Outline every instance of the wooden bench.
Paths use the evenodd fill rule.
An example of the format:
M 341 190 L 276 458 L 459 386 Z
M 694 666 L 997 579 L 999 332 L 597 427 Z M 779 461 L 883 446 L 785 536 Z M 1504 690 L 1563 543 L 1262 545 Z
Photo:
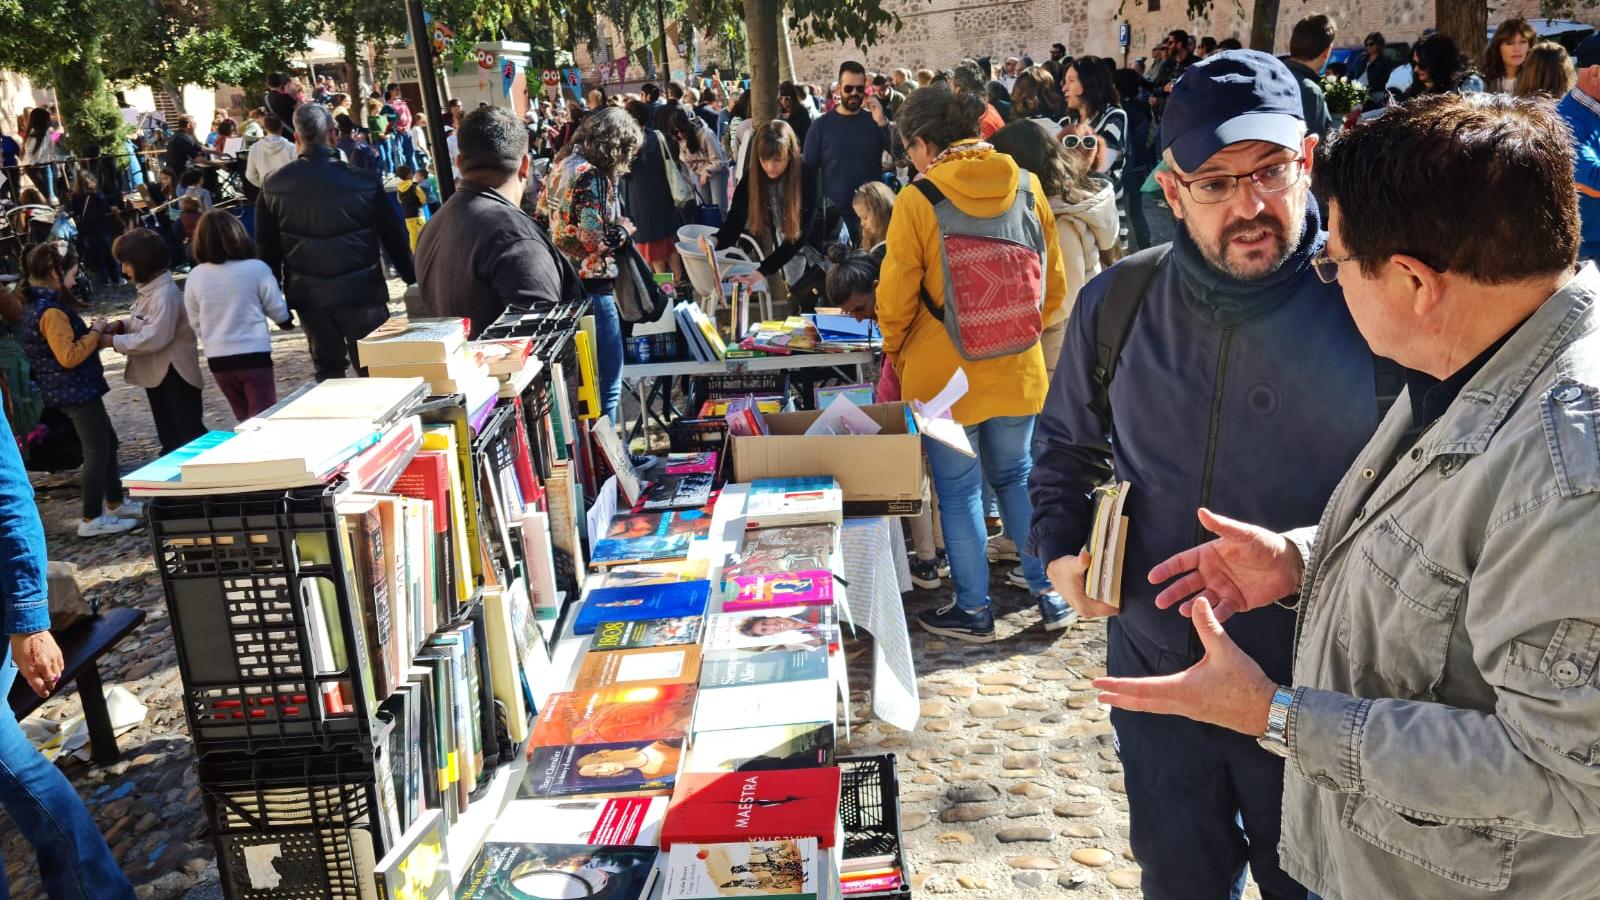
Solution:
M 118 761 L 120 754 L 110 719 L 98 666 L 98 659 L 140 625 L 146 617 L 145 611 L 134 608 L 115 608 L 81 619 L 54 635 L 63 655 L 63 670 L 51 697 L 63 691 L 69 683 L 76 682 L 91 745 L 91 759 L 98 764 L 108 764 Z M 19 720 L 43 705 L 50 697 L 40 698 L 19 674 L 9 693 L 9 704 Z

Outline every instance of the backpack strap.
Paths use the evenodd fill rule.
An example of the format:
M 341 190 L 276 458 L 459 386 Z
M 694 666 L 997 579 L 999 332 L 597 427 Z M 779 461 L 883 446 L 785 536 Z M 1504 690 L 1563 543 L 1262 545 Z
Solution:
M 1123 260 L 1112 269 L 1110 284 L 1100 307 L 1096 330 L 1096 358 L 1092 375 L 1094 382 L 1094 394 L 1090 404 L 1106 433 L 1110 433 L 1111 417 L 1109 389 L 1117 367 L 1120 353 L 1144 299 L 1144 295 L 1161 266 L 1170 254 L 1172 245 L 1168 243 L 1138 251 Z
M 912 187 L 916 188 L 927 200 L 931 206 L 935 207 L 946 199 L 945 195 L 929 178 L 923 177 L 912 182 Z M 937 321 L 944 322 L 943 308 L 935 306 L 925 286 L 919 285 L 919 293 L 922 304 Z

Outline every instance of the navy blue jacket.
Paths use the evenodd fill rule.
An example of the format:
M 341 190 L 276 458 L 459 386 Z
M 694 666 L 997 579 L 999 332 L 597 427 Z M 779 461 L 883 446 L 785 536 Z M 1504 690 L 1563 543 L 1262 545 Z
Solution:
M 1199 526 L 1195 510 L 1203 504 L 1219 514 L 1280 530 L 1315 523 L 1338 480 L 1377 427 L 1374 357 L 1353 323 L 1338 286 L 1321 284 L 1309 264 L 1326 239 L 1313 209 L 1299 248 L 1280 270 L 1254 283 L 1237 282 L 1211 268 L 1184 234 L 1153 279 L 1122 351 L 1111 389 L 1112 435 L 1105 435 L 1091 407 L 1097 319 L 1115 267 L 1085 285 L 1071 315 L 1062 355 L 1036 428 L 1030 490 L 1035 505 L 1028 550 L 1046 562 L 1081 551 L 1091 525 L 1091 490 L 1108 475 L 1107 461 L 1132 488 L 1125 508 L 1130 524 L 1123 574 L 1121 613 L 1112 620 L 1157 675 L 1181 671 L 1202 655 L 1192 624 L 1174 609 L 1157 610 L 1147 572 L 1165 558 L 1210 538 Z M 1289 683 L 1294 613 L 1275 606 L 1234 617 L 1225 624 L 1230 635 L 1279 683 Z

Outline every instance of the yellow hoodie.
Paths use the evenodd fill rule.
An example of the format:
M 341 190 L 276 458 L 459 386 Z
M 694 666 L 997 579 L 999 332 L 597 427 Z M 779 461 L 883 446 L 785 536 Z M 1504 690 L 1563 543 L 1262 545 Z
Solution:
M 898 196 L 886 235 L 887 252 L 881 267 L 876 307 L 885 350 L 892 358 L 904 399 L 928 401 L 944 387 L 958 367 L 965 369 L 969 385 L 967 395 L 955 405 L 951 414 L 963 425 L 975 425 L 993 417 L 1034 415 L 1042 410 L 1048 386 L 1042 354 L 1038 345 L 1018 354 L 977 361 L 964 360 L 946 333 L 945 326 L 923 307 L 919 289 L 924 287 L 935 304 L 943 303 L 943 277 L 937 221 L 931 205 L 919 191 L 908 185 Z M 997 216 L 1013 203 L 1021 171 L 1010 156 L 990 150 L 971 158 L 952 158 L 933 167 L 925 174 L 958 209 L 972 216 Z M 1065 300 L 1066 284 L 1053 213 L 1037 178 L 1030 173 L 1037 215 L 1045 237 L 1045 298 L 1042 321 L 1048 321 Z

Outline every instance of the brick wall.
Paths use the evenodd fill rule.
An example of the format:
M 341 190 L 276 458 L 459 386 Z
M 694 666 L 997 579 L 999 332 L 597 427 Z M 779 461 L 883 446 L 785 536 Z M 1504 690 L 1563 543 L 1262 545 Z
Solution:
M 1074 55 L 1089 53 L 1122 58 L 1117 42 L 1118 24 L 1128 19 L 1131 32 L 1130 59 L 1145 55 L 1169 31 L 1180 28 L 1197 35 L 1247 38 L 1249 0 L 1216 0 L 1208 18 L 1197 20 L 1188 17 L 1185 0 L 1160 0 L 1160 11 L 1150 12 L 1147 0 L 1128 0 L 1119 17 L 1119 0 L 888 0 L 904 22 L 901 32 L 864 51 L 847 44 L 826 44 L 794 49 L 796 69 L 802 79 L 825 85 L 833 79 L 840 60 L 859 59 L 873 72 L 898 67 L 951 67 L 960 58 L 990 56 L 997 64 L 1010 55 L 1030 54 L 1037 62 L 1048 58 L 1048 46 L 1057 41 L 1065 44 Z M 1340 31 L 1338 46 L 1358 46 L 1365 34 L 1377 30 L 1394 40 L 1411 41 L 1434 22 L 1433 0 L 1345 0 L 1335 6 L 1326 0 L 1282 0 L 1277 33 L 1278 52 L 1285 53 L 1292 24 L 1305 16 L 1331 10 Z M 1490 3 L 1490 24 L 1515 15 L 1538 16 L 1540 0 L 1500 0 Z M 1600 8 L 1581 9 L 1576 18 L 1600 25 Z

